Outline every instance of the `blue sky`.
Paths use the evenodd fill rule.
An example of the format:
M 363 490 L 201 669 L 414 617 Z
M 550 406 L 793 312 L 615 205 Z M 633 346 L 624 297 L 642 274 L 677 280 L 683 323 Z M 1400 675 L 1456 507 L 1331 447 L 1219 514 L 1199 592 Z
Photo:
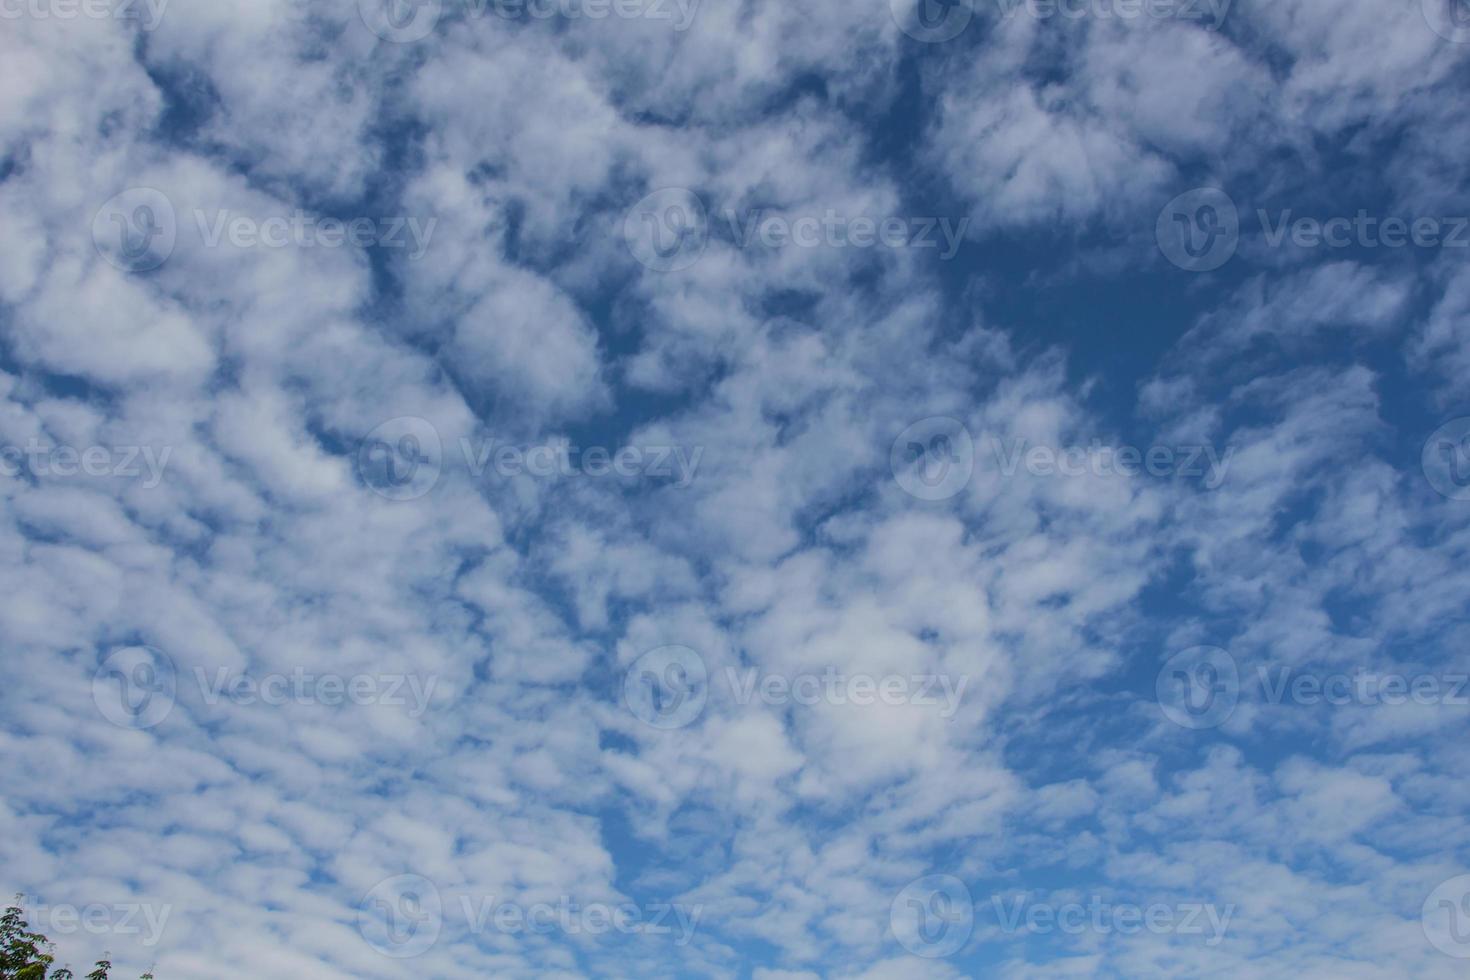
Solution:
M 1 881 L 74 969 L 107 951 L 122 970 L 178 978 L 615 977 L 847 980 L 983 977 L 1453 977 L 1470 957 L 1470 801 L 1458 752 L 1470 710 L 1470 265 L 1469 6 L 1462 0 L 907 0 L 789 4 L 703 0 L 88 0 L 25 0 L 0 7 L 0 571 Z

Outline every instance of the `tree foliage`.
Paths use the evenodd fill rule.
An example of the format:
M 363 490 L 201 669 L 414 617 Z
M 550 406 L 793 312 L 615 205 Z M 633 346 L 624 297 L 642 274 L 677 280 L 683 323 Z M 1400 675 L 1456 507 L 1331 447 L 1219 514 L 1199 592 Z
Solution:
M 40 933 L 30 931 L 21 906 L 22 896 L 17 895 L 14 903 L 8 907 L 0 918 L 0 980 L 75 980 L 72 971 L 64 967 L 53 969 L 53 943 Z M 98 961 L 84 980 L 109 980 L 110 961 L 104 959 Z M 153 980 L 152 973 L 145 973 L 139 980 Z

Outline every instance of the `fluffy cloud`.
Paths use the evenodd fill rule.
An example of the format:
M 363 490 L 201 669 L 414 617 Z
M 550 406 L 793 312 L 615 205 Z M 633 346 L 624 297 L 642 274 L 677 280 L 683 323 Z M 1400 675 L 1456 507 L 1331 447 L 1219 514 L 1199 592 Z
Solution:
M 121 968 L 174 977 L 625 976 L 869 980 L 914 976 L 1452 976 L 1420 914 L 1428 896 L 1463 870 L 1467 797 L 1451 752 L 1464 706 L 1358 695 L 1347 705 L 1303 695 L 1290 681 L 1464 675 L 1467 516 L 1453 440 L 1424 445 L 1453 415 L 1466 356 L 1466 278 L 1443 250 L 1276 248 L 1244 228 L 1232 263 L 1202 275 L 1165 265 L 1153 237 L 1162 204 L 1193 185 L 1228 186 L 1247 224 L 1260 206 L 1347 217 L 1364 208 L 1448 219 L 1469 200 L 1456 100 L 1469 48 L 1438 35 L 1417 3 L 1233 4 L 1220 25 L 984 8 L 949 42 L 917 41 L 883 5 L 630 4 L 428 5 L 439 17 L 419 40 L 378 36 L 369 1 L 166 6 L 157 25 L 27 5 L 0 36 L 0 330 L 0 709 L 0 839 L 6 878 L 73 968 L 107 948 Z M 1016 900 L 1035 908 L 1201 907 L 1221 916 L 1218 943 L 1187 930 L 1043 929 L 997 917 Z M 1199 645 L 1220 648 L 1234 676 L 1218 723 L 1193 727 L 1166 711 L 1171 656 Z M 655 215 L 689 252 L 660 269 L 629 210 L 661 189 L 704 212 Z M 888 219 L 953 235 L 953 250 L 860 235 Z M 913 913 L 966 924 L 945 957 L 903 921 Z M 947 906 L 909 890 L 937 874 L 967 893 Z M 105 929 L 67 929 L 65 904 L 106 908 Z M 837 224 L 814 245 L 758 228 Z

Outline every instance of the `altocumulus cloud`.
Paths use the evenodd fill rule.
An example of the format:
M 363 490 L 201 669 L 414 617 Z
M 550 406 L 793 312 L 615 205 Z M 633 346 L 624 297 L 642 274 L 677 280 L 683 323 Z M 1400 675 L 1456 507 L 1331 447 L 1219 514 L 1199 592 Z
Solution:
M 1397 218 L 1445 239 L 1470 210 L 1470 5 L 1463 0 L 1236 0 L 1232 3 L 805 2 L 275 0 L 197 3 L 0 0 L 0 638 L 0 881 L 75 968 L 108 951 L 120 974 L 191 977 L 700 977 L 760 980 L 1096 976 L 1454 977 L 1470 957 L 1470 797 L 1459 765 L 1470 671 L 1470 284 L 1460 251 L 1312 233 Z

